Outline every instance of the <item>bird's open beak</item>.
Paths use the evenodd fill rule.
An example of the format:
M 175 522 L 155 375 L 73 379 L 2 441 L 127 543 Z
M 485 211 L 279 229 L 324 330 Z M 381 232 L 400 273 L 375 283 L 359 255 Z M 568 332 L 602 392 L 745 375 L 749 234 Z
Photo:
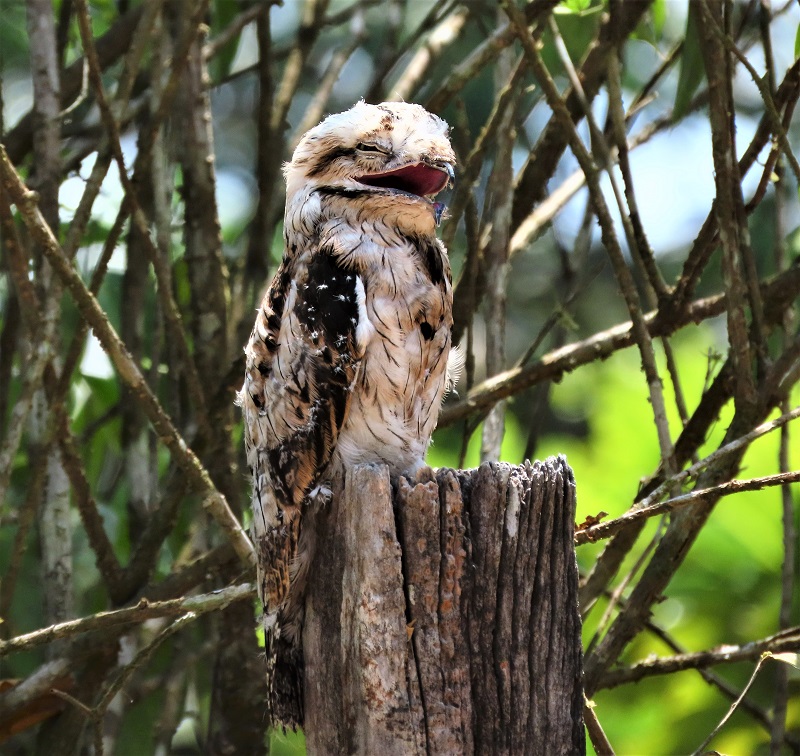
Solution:
M 360 183 L 377 187 L 395 189 L 422 197 L 431 197 L 437 194 L 450 184 L 454 178 L 454 170 L 452 164 L 442 161 L 431 164 L 421 162 L 412 164 L 390 171 L 360 176 L 355 179 Z
M 453 186 L 455 179 L 455 174 L 454 167 L 451 163 L 444 161 L 436 161 L 433 166 L 444 171 L 448 177 L 447 187 Z

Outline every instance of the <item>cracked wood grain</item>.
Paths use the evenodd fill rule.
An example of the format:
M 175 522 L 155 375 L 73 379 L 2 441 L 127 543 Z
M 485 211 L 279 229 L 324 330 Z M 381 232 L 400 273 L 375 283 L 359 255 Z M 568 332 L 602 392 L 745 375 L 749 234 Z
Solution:
M 386 467 L 362 465 L 348 472 L 343 494 L 335 495 L 320 537 L 317 566 L 309 590 L 304 638 L 306 732 L 308 753 L 499 754 L 572 754 L 585 752 L 580 634 L 581 626 L 577 606 L 577 568 L 572 540 L 575 493 L 573 474 L 562 457 L 516 466 L 492 463 L 467 471 L 421 469 L 414 480 L 390 481 Z

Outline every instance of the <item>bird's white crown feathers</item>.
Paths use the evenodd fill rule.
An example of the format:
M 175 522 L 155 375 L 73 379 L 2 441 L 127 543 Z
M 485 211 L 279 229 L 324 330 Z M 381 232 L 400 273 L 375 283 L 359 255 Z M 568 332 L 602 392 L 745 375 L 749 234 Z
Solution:
M 391 102 L 375 105 L 360 101 L 349 110 L 328 117 L 304 135 L 294 152 L 292 160 L 284 165 L 288 201 L 297 192 L 317 185 L 349 191 L 395 192 L 401 200 L 425 200 L 441 191 L 452 179 L 455 156 L 449 141 L 447 123 L 415 103 Z

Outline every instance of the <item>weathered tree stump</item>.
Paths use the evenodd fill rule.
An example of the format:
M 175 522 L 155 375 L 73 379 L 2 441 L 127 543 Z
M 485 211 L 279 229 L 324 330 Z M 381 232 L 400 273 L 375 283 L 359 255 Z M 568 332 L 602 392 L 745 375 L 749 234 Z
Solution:
M 575 490 L 572 472 L 562 457 L 520 466 L 490 464 L 468 471 L 422 469 L 416 481 L 398 480 L 393 489 L 386 467 L 361 465 L 348 472 L 343 491 L 334 496 L 309 588 L 304 639 L 305 673 L 305 728 L 309 753 L 316 754 L 572 754 L 585 752 L 580 624 L 577 602 L 577 570 L 573 541 Z

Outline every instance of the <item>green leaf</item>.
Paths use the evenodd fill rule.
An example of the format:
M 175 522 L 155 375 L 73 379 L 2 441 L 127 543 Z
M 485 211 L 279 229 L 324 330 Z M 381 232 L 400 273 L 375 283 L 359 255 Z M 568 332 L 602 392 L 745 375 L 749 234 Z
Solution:
M 795 40 L 794 52 L 795 60 L 800 56 L 800 24 L 798 24 Z
M 581 15 L 588 12 L 591 13 L 603 9 L 600 7 L 593 9 L 591 8 L 592 4 L 592 0 L 565 0 L 554 9 L 554 13 L 568 15 Z
M 647 42 L 656 48 L 663 33 L 664 24 L 666 19 L 666 0 L 654 0 L 653 4 L 649 12 L 644 15 L 633 34 L 632 38 L 638 39 Z
M 673 113 L 673 117 L 676 122 L 687 113 L 690 102 L 704 77 L 704 69 L 700 47 L 697 25 L 698 21 L 698 14 L 689 3 L 686 32 L 683 47 L 679 77 Z
M 650 14 L 651 16 L 655 34 L 660 37 L 663 32 L 664 26 L 666 20 L 667 14 L 666 0 L 655 0 L 651 8 Z
M 269 753 L 275 756 L 301 756 L 306 753 L 305 737 L 302 730 L 294 731 L 280 730 L 276 728 L 269 731 Z

